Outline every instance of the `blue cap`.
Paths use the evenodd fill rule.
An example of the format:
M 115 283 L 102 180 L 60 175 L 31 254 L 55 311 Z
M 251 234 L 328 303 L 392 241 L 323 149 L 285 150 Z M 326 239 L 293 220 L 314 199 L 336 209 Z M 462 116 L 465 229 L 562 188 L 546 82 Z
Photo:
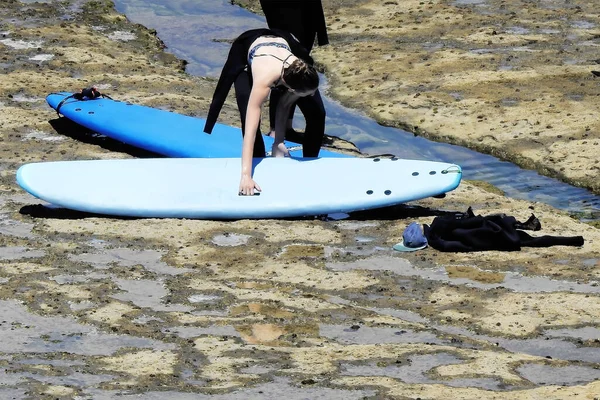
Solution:
M 419 250 L 425 248 L 427 245 L 427 240 L 423 233 L 420 225 L 416 222 L 412 222 L 403 232 L 403 237 L 402 241 L 393 246 L 394 250 L 407 252 Z

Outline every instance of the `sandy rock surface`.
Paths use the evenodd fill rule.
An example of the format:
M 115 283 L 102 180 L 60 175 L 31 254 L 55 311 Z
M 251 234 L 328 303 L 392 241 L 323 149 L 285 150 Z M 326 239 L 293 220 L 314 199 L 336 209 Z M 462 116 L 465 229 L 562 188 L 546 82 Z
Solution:
M 145 157 L 145 153 L 92 134 L 59 118 L 43 101 L 47 93 L 94 85 L 120 99 L 194 115 L 207 107 L 214 80 L 185 75 L 182 62 L 165 52 L 159 38 L 113 11 L 110 1 L 78 1 L 31 3 L 10 0 L 0 3 L 0 207 L 0 273 L 1 351 L 0 398 L 177 398 L 184 399 L 285 397 L 289 398 L 528 399 L 534 398 L 595 399 L 600 391 L 599 299 L 600 230 L 543 204 L 513 200 L 467 181 L 444 199 L 428 199 L 403 207 L 357 214 L 339 222 L 319 219 L 218 221 L 159 219 L 118 219 L 47 209 L 15 184 L 15 171 L 27 161 Z M 560 153 L 569 158 L 581 139 L 589 150 L 598 137 L 592 116 L 594 80 L 579 57 L 560 72 L 550 61 L 529 56 L 541 52 L 540 39 L 530 38 L 532 50 L 523 50 L 519 68 L 497 71 L 493 54 L 469 50 L 511 44 L 525 47 L 506 30 L 524 25 L 534 33 L 546 25 L 593 20 L 587 4 L 570 3 L 571 16 L 535 22 L 544 13 L 505 2 L 506 19 L 482 22 L 486 14 L 477 8 L 499 3 L 446 4 L 390 1 L 328 3 L 332 45 L 318 50 L 317 57 L 324 66 L 339 64 L 332 88 L 335 95 L 385 121 L 421 127 L 419 132 L 441 139 L 505 149 L 516 157 L 545 165 Z M 524 222 L 533 212 L 542 222 L 542 230 L 531 235 L 585 236 L 584 247 L 525 248 L 517 252 L 442 253 L 430 248 L 412 254 L 392 251 L 409 222 L 431 223 L 435 216 L 448 211 L 465 211 L 471 205 L 477 214 L 507 213 Z M 382 54 L 353 74 L 348 56 L 363 52 L 368 39 Z M 589 183 L 599 153 L 587 150 L 589 163 L 566 177 Z M 391 69 L 383 54 L 399 44 L 398 39 L 409 44 L 402 59 Z M 519 90 L 508 96 L 505 83 L 486 89 L 485 79 L 497 80 L 500 73 Z M 235 105 L 231 98 L 222 116 L 224 122 L 237 123 Z M 500 120 L 518 124 L 511 135 L 500 134 Z M 350 91 L 355 79 L 373 80 L 373 85 Z M 558 132 L 570 121 L 572 140 Z M 594 30 L 583 25 L 570 41 Z M 455 47 L 433 45 L 443 36 Z M 566 88 L 567 81 L 579 85 L 578 92 Z M 437 29 L 423 41 L 427 26 Z M 542 86 L 534 76 L 554 83 Z

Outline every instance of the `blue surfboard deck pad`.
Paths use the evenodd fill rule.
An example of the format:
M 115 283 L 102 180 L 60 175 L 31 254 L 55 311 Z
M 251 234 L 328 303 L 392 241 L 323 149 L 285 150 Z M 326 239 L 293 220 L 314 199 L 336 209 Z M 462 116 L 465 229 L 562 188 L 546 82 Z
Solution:
M 256 196 L 242 196 L 238 194 L 241 166 L 240 158 L 175 158 L 44 162 L 25 164 L 17 170 L 17 182 L 21 187 L 34 196 L 55 206 L 88 213 L 130 217 L 160 218 L 232 219 L 283 218 L 345 213 L 387 207 L 446 193 L 455 189 L 463 178 L 460 167 L 454 164 L 426 161 L 350 157 L 342 158 L 272 158 L 254 159 L 253 177 L 263 190 Z
M 70 97 L 73 93 L 68 92 L 50 93 L 46 98 L 47 102 L 55 111 L 60 104 L 59 113 L 70 120 L 93 131 L 129 145 L 168 157 L 187 158 L 228 158 L 241 156 L 242 138 L 241 129 L 223 124 L 216 124 L 211 135 L 204 132 L 205 119 L 181 114 L 156 108 L 101 97 L 94 99 L 78 100 Z M 297 143 L 285 141 L 292 157 L 302 157 L 302 146 Z M 319 157 L 352 157 L 345 154 L 321 148 Z M 273 140 L 270 136 L 263 135 L 267 154 L 271 151 Z

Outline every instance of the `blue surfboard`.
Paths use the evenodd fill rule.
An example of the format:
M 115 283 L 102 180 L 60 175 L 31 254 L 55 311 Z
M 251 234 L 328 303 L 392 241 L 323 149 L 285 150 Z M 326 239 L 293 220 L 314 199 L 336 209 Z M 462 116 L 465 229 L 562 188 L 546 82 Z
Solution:
M 217 123 L 211 135 L 203 132 L 206 119 L 193 117 L 155 108 L 104 98 L 85 100 L 76 100 L 69 91 L 49 94 L 46 99 L 48 104 L 56 110 L 60 104 L 59 113 L 70 120 L 93 131 L 135 147 L 169 157 L 192 158 L 224 158 L 241 156 L 242 137 L 240 128 Z M 292 157 L 302 157 L 302 146 L 297 143 L 285 141 Z M 352 157 L 341 153 L 322 149 L 319 157 Z M 273 138 L 263 135 L 267 154 L 272 150 Z

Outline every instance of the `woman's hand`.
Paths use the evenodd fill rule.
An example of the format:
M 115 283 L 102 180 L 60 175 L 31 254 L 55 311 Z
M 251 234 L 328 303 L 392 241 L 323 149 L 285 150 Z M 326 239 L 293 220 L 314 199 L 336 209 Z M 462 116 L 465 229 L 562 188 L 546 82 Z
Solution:
M 288 156 L 289 158 L 290 154 L 289 151 L 283 142 L 279 143 L 274 143 L 272 146 L 272 157 L 283 157 Z
M 253 180 L 251 176 L 247 175 L 242 175 L 242 176 L 239 187 L 239 195 L 250 196 L 251 196 L 255 194 L 255 190 L 259 192 L 261 191 L 261 190 L 258 184 Z

